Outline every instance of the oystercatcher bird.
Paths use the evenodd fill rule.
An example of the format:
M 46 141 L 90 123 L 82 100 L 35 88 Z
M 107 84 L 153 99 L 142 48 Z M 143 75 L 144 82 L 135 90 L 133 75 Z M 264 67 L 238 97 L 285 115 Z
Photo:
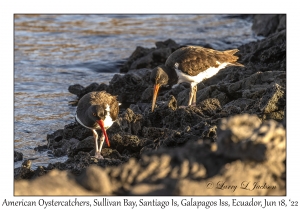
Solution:
M 197 84 L 204 80 L 204 79 L 209 78 L 218 73 L 220 69 L 222 69 L 228 66 L 244 66 L 237 62 L 238 57 L 234 55 L 239 50 L 237 49 L 228 50 L 224 51 L 220 51 L 209 49 L 199 46 L 186 46 L 178 49 L 171 54 L 166 61 L 164 65 L 161 65 L 153 69 L 150 78 L 154 85 L 154 90 L 152 104 L 152 112 L 153 112 L 156 101 L 158 91 L 161 85 L 169 85 L 174 87 L 179 84 L 183 82 L 190 83 L 191 89 L 190 89 L 188 105 L 196 105 L 196 100 Z
M 113 123 L 117 119 L 119 111 L 119 104 L 116 97 L 104 91 L 96 91 L 85 94 L 79 101 L 76 112 L 76 120 L 83 126 L 87 128 L 92 130 L 95 141 L 95 157 L 98 159 L 103 159 L 100 153 L 101 153 L 102 148 L 104 140 L 105 139 L 108 146 L 110 147 L 109 140 L 106 131 Z M 102 135 L 100 138 L 100 144 L 98 148 L 98 134 L 96 130 L 100 129 L 102 130 Z

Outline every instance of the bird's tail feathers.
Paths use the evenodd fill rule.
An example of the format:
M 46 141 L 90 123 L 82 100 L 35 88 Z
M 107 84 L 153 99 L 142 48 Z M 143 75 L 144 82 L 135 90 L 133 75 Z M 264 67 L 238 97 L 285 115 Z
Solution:
M 244 65 L 237 62 L 236 62 L 239 58 L 237 56 L 233 55 L 240 50 L 237 49 L 231 49 L 233 50 L 228 50 L 224 51 L 225 54 L 232 55 L 230 56 L 232 60 L 230 63 L 230 65 L 235 66 L 245 67 L 244 66 Z
M 237 66 L 244 67 L 244 65 L 240 63 L 236 62 L 232 62 L 234 63 L 230 63 L 229 66 Z
M 228 54 L 233 55 L 240 50 L 236 49 L 233 49 L 231 50 L 227 50 L 223 52 L 226 54 Z

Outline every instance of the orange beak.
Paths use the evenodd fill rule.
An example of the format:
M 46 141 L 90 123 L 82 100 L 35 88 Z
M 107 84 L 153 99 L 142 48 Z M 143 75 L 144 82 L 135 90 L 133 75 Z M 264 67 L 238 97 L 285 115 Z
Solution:
M 101 120 L 97 121 L 97 122 L 101 128 L 103 133 L 105 137 L 106 142 L 108 146 L 109 147 L 110 147 L 110 143 L 106 132 L 106 129 L 105 129 L 103 120 Z
M 152 103 L 152 113 L 154 110 L 155 105 L 158 92 L 158 91 L 160 87 L 160 86 L 161 85 L 157 84 L 155 85 L 154 86 L 153 98 Z

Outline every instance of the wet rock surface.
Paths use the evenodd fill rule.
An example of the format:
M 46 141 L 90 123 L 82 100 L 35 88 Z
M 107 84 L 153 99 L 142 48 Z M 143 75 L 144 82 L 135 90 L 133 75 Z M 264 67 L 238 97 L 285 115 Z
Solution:
M 14 151 L 14 162 L 15 162 L 23 160 L 23 154 L 20 152 Z
M 122 105 L 119 117 L 107 131 L 111 144 L 109 149 L 105 143 L 102 152 L 104 159 L 98 160 L 92 157 L 94 153 L 94 145 L 92 131 L 81 126 L 75 121 L 47 136 L 47 147 L 50 155 L 58 157 L 67 155 L 68 159 L 65 163 L 58 162 L 32 171 L 29 162 L 24 162 L 21 168 L 15 169 L 15 195 L 81 195 L 97 194 L 102 195 L 286 195 L 286 181 L 286 131 L 285 127 L 286 93 L 286 30 L 278 27 L 265 39 L 240 46 L 238 54 L 240 61 L 245 67 L 227 67 L 214 76 L 198 84 L 197 105 L 193 107 L 179 107 L 187 104 L 190 85 L 183 83 L 172 89 L 168 87 L 161 87 L 154 112 L 150 112 L 153 89 L 149 76 L 153 67 L 163 63 L 168 55 L 181 46 L 170 40 L 156 43 L 156 48 L 150 49 L 138 47 L 120 70 L 126 74 L 116 74 L 108 85 L 94 83 L 85 88 L 78 84 L 69 86 L 69 91 L 80 98 L 85 94 L 92 91 L 103 90 L 117 96 Z M 60 186 L 60 193 L 51 187 L 38 189 L 39 184 L 49 179 L 52 185 Z M 265 190 L 248 190 L 255 187 L 256 182 Z M 221 190 L 225 185 L 238 186 L 229 190 Z M 30 190 L 25 190 L 24 186 L 31 186 Z M 70 191 L 69 186 L 74 187 L 74 192 Z

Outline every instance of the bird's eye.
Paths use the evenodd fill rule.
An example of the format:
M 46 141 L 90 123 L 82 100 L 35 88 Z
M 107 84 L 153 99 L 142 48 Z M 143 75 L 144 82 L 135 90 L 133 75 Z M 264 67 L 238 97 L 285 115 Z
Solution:
M 96 113 L 92 113 L 94 117 L 95 115 L 96 117 Z

